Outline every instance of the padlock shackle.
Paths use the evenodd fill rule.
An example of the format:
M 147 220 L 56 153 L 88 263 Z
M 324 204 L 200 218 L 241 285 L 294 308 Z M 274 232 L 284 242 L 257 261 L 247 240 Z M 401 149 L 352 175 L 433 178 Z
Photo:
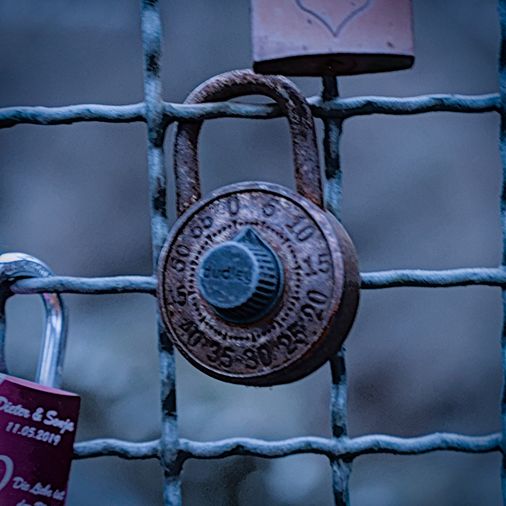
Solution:
M 292 140 L 296 188 L 298 193 L 323 208 L 323 194 L 316 136 L 313 118 L 309 107 L 304 97 L 291 81 L 281 76 L 268 76 L 256 74 L 249 70 L 237 70 L 218 75 L 208 80 L 196 88 L 184 102 L 188 104 L 222 101 L 248 95 L 265 95 L 277 102 L 288 121 Z M 178 216 L 201 198 L 198 152 L 198 140 L 203 121 L 184 121 L 178 123 L 174 151 L 174 166 L 176 185 L 176 206 Z
M 43 336 L 35 380 L 41 385 L 53 387 L 60 387 L 63 367 L 63 363 L 66 345 L 67 328 L 66 323 L 66 308 L 60 295 L 52 293 L 41 293 L 44 305 L 46 325 Z M 21 253 L 5 253 L 0 256 L 0 302 L 3 306 L 10 295 L 10 286 L 18 279 L 33 277 L 47 277 L 54 273 L 41 261 L 29 255 Z M 0 335 L 0 372 L 7 372 L 5 357 L 5 346 L 4 335 Z

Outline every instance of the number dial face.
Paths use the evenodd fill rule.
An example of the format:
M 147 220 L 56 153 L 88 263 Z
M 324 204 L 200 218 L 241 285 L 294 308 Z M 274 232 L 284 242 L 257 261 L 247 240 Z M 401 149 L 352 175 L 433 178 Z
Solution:
M 266 183 L 246 183 L 225 187 L 191 207 L 175 224 L 160 257 L 159 278 L 159 299 L 162 318 L 180 352 L 193 364 L 211 376 L 230 382 L 253 385 L 271 385 L 293 381 L 312 372 L 337 351 L 345 337 L 354 318 L 358 297 L 358 274 L 354 249 L 344 230 L 332 216 L 300 196 L 280 186 Z M 252 227 L 277 254 L 283 268 L 284 288 L 279 302 L 268 315 L 256 322 L 240 325 L 225 321 L 206 303 L 198 289 L 198 269 L 202 256 L 212 247 L 232 239 L 246 227 Z M 336 325 L 339 315 L 342 320 Z

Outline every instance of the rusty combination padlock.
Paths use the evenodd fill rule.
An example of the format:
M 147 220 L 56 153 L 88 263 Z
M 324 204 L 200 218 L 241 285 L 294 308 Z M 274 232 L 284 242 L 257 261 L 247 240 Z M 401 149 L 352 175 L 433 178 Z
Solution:
M 248 182 L 222 187 L 201 200 L 197 146 L 202 122 L 185 122 L 178 125 L 175 143 L 174 162 L 178 219 L 167 240 L 160 257 L 158 294 L 162 318 L 180 352 L 193 364 L 206 373 L 221 380 L 248 385 L 265 386 L 290 382 L 309 374 L 324 363 L 340 347 L 354 320 L 359 294 L 359 277 L 355 250 L 348 235 L 340 223 L 324 209 L 319 161 L 313 119 L 305 99 L 290 81 L 280 76 L 262 76 L 247 70 L 230 72 L 214 77 L 197 88 L 187 97 L 186 104 L 228 100 L 242 95 L 261 94 L 275 99 L 288 119 L 292 138 L 297 194 L 280 185 L 261 182 Z
M 4 342 L 0 344 L 0 504 L 5 506 L 16 505 L 61 506 L 65 503 L 80 401 L 78 395 L 55 388 L 60 385 L 66 338 L 65 309 L 60 296 L 55 294 L 43 294 L 46 316 L 46 324 L 36 376 L 37 383 L 6 375 Z M 10 284 L 18 278 L 48 276 L 51 272 L 47 266 L 35 258 L 21 253 L 0 254 L 0 295 L 2 305 L 10 294 Z
M 253 67 L 255 72 L 299 76 L 346 75 L 407 69 L 413 65 L 414 60 L 411 0 L 251 0 L 252 24 Z

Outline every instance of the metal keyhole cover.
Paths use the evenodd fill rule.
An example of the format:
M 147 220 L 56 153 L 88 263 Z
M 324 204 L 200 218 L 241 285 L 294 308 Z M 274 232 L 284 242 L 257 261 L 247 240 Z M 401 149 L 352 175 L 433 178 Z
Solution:
M 355 248 L 341 224 L 323 208 L 320 173 L 313 120 L 305 99 L 290 81 L 278 76 L 261 76 L 248 71 L 234 71 L 212 78 L 189 95 L 187 103 L 210 102 L 250 94 L 265 94 L 276 100 L 288 118 L 293 141 L 297 193 L 277 184 L 258 182 L 247 182 L 222 187 L 201 200 L 198 170 L 197 145 L 201 123 L 180 123 L 176 134 L 174 164 L 176 180 L 178 218 L 167 239 L 160 256 L 158 294 L 161 316 L 174 344 L 185 358 L 208 375 L 227 382 L 258 386 L 268 386 L 295 381 L 313 372 L 338 351 L 353 323 L 359 299 L 359 273 Z M 234 305 L 233 298 L 221 293 L 228 286 L 236 290 L 238 303 Z M 216 279 L 219 288 L 213 293 L 210 277 Z

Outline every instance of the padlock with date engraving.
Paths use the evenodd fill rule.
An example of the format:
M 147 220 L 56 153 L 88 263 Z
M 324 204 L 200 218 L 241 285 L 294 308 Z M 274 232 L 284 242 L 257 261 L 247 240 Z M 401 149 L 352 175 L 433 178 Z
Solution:
M 25 380 L 6 374 L 4 342 L 0 341 L 0 505 L 5 506 L 63 506 L 65 502 L 80 402 L 79 396 L 59 389 L 66 338 L 65 311 L 61 298 L 55 294 L 42 294 L 46 315 L 46 324 L 35 382 Z M 13 281 L 21 278 L 47 276 L 51 274 L 47 266 L 35 258 L 21 253 L 0 254 L 0 303 L 4 304 L 11 293 L 9 288 Z
M 262 76 L 247 70 L 230 72 L 215 77 L 204 83 L 190 94 L 185 103 L 222 101 L 245 95 L 260 94 L 274 99 L 288 119 L 292 138 L 297 193 L 279 185 L 260 182 L 248 182 L 222 187 L 201 200 L 197 147 L 201 122 L 179 123 L 176 135 L 174 157 L 178 219 L 167 240 L 160 257 L 158 294 L 162 318 L 177 348 L 192 364 L 213 377 L 233 383 L 262 386 L 291 382 L 311 373 L 340 348 L 354 320 L 359 297 L 359 278 L 356 254 L 350 238 L 342 226 L 323 206 L 321 178 L 313 119 L 306 100 L 289 80 L 278 76 Z

